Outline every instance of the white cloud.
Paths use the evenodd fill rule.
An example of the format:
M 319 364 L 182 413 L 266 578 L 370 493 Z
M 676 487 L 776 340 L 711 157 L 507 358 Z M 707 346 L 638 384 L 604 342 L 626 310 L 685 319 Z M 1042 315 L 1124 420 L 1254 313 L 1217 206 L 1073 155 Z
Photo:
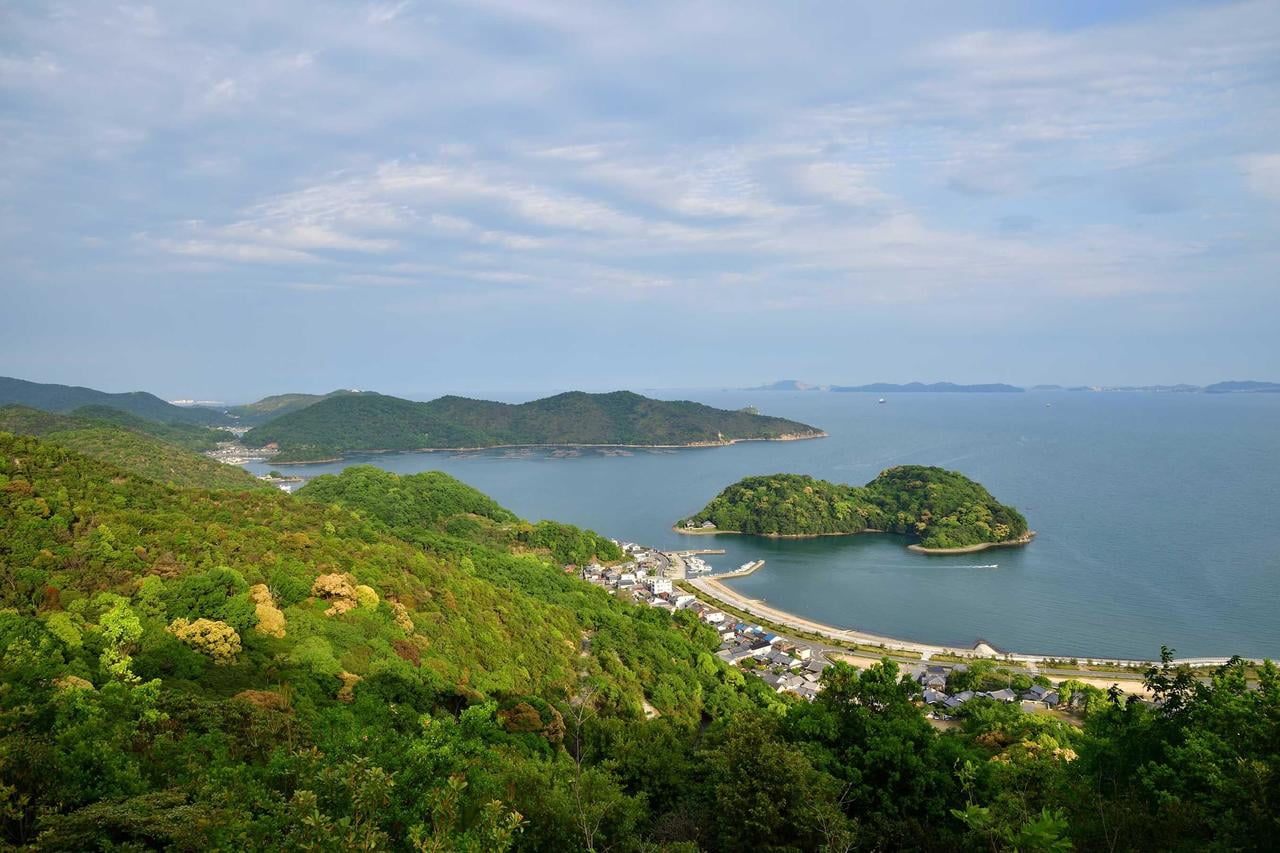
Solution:
M 1243 163 L 1249 186 L 1255 192 L 1260 195 L 1280 202 L 1280 152 L 1262 155 L 1254 155 L 1243 158 Z
M 252 244 L 225 242 L 197 239 L 176 240 L 164 238 L 152 238 L 146 235 L 140 235 L 143 244 L 166 253 L 222 261 L 241 263 L 309 263 L 317 260 L 314 256 L 304 252 L 282 248 Z
M 1160 10 L 1131 20 L 1055 30 L 941 12 L 925 21 L 890 7 L 804 16 L 766 7 L 541 3 L 487 2 L 422 9 L 405 2 L 333 7 L 298 3 L 213 10 L 161 6 L 54 18 L 15 12 L 18 34 L 0 66 L 41 100 L 6 120 L 0 138 L 0 171 L 8 197 L 34 202 L 55 196 L 58 215 L 79 210 L 74 193 L 57 181 L 95 157 L 97 205 L 153 237 L 141 244 L 155 252 L 240 265 L 306 263 L 344 283 L 421 284 L 450 279 L 578 292 L 733 291 L 748 306 L 776 298 L 930 303 L 951 298 L 998 301 L 1040 294 L 1089 298 L 1188 287 L 1187 259 L 1262 244 L 1257 225 L 1189 226 L 1170 203 L 1136 222 L 1133 196 L 1201 181 L 1187 216 L 1211 222 L 1237 215 L 1242 203 L 1217 173 L 1240 164 L 1256 196 L 1280 197 L 1277 155 L 1240 156 L 1280 126 L 1274 56 L 1280 55 L 1280 16 L 1274 3 L 1231 3 Z M 876 17 L 864 32 L 843 15 Z M 1034 230 L 1001 226 L 1035 220 Z

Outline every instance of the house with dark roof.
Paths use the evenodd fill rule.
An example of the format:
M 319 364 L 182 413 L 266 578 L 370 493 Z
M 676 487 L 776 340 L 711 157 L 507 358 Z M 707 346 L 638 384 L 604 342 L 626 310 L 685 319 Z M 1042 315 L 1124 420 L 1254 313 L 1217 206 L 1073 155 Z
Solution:
M 761 678 L 768 686 L 777 692 L 782 692 L 785 688 L 785 679 L 781 676 L 771 673 L 765 673 Z

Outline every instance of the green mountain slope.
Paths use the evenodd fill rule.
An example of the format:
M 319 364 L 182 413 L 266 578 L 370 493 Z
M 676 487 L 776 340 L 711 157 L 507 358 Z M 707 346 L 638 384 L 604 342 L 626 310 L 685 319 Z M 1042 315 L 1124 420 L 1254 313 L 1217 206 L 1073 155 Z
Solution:
M 0 431 L 39 436 L 70 449 L 102 460 L 142 477 L 182 487 L 243 489 L 270 488 L 243 469 L 202 456 L 196 451 L 210 448 L 219 434 L 205 427 L 184 424 L 166 425 L 144 420 L 115 409 L 92 407 L 77 410 L 75 415 L 59 415 L 19 406 L 2 406 L 0 410 Z M 105 420 L 84 414 L 105 415 Z
M 342 389 L 323 394 L 292 393 L 268 396 L 252 403 L 229 407 L 226 412 L 237 417 L 240 425 L 257 425 L 278 417 L 303 409 L 309 406 L 332 397 L 363 393 Z
M 323 500 L 302 500 L 279 492 L 174 490 L 36 438 L 0 433 L 0 608 L 0 646 L 6 649 L 0 705 L 61 702 L 70 716 L 28 717 L 0 712 L 0 785 L 14 780 L 27 797 L 4 814 L 34 821 L 36 804 L 58 804 L 40 820 L 51 846 L 80 846 L 87 839 L 181 837 L 186 820 L 198 815 L 203 831 L 226 830 L 212 846 L 275 847 L 282 832 L 297 841 L 304 825 L 298 789 L 322 783 L 316 773 L 363 773 L 344 762 L 359 751 L 393 748 L 382 760 L 399 764 L 401 794 L 370 819 L 398 832 L 398 847 L 415 823 L 453 839 L 454 821 L 488 833 L 483 804 L 510 795 L 514 759 L 533 773 L 563 738 L 571 702 L 588 702 L 592 716 L 642 720 L 644 702 L 673 723 L 693 726 L 708 708 L 746 706 L 745 681 L 711 658 L 718 637 L 686 613 L 680 618 L 625 603 L 564 573 L 537 542 L 524 542 L 517 553 L 454 532 L 451 520 L 474 517 L 519 531 L 532 528 L 482 495 L 443 475 L 373 478 L 368 469 L 343 476 Z M 479 761 L 486 769 L 473 779 L 479 798 L 451 818 L 430 816 L 458 773 L 475 773 Z M 43 751 L 36 766 L 17 757 L 20 744 Z M 625 797 L 605 775 L 591 781 L 594 789 Z M 417 543 L 393 535 L 381 516 L 400 523 Z M 140 797 L 110 813 L 102 797 Z M 123 830 L 134 808 L 153 822 Z M 240 779 L 209 777 L 211 760 Z M 352 511 L 332 498 L 368 505 L 377 511 Z M 56 743 L 84 742 L 86 751 L 63 752 Z M 326 811 L 347 808 L 325 798 L 318 806 Z M 353 715 L 366 719 L 370 728 L 353 727 Z M 323 833 L 326 845 L 348 846 Z
M 726 411 L 687 401 L 658 401 L 628 392 L 593 394 L 571 392 L 522 404 L 508 404 L 449 396 L 422 403 L 376 394 L 330 398 L 251 430 L 244 438 L 250 446 L 279 445 L 281 461 L 321 458 L 354 451 L 471 447 L 528 444 L 692 445 L 738 440 L 822 436 L 821 430 L 797 422 L 745 412 Z
M 793 474 L 748 477 L 726 488 L 697 514 L 685 521 L 696 527 L 709 520 L 720 530 L 763 535 L 803 536 L 886 531 L 917 537 L 926 548 L 956 548 L 1021 540 L 1028 534 L 1026 519 L 1015 509 L 998 502 L 985 488 L 961 474 L 936 467 L 900 466 L 886 470 L 865 486 L 856 487 Z
M 688 614 L 634 607 L 566 574 L 539 544 L 518 539 L 527 525 L 479 493 L 443 475 L 401 477 L 364 468 L 319 482 L 308 499 L 277 492 L 175 490 L 37 438 L 0 433 L 0 843 L 24 850 L 286 850 L 732 852 L 744 850 L 1167 849 L 1265 849 L 1279 804 L 1265 771 L 1280 762 L 1280 672 L 1269 664 L 1250 671 L 1234 660 L 1205 683 L 1169 665 L 1147 673 L 1155 704 L 1110 702 L 1102 691 L 1069 681 L 1060 688 L 1087 696 L 1085 729 L 986 697 L 958 709 L 955 729 L 938 734 L 916 704 L 920 689 L 887 660 L 860 670 L 836 662 L 823 674 L 824 691 L 811 703 L 780 695 L 709 654 L 718 637 Z M 977 691 L 1032 681 L 982 660 L 948 678 Z
M 214 425 L 229 423 L 227 416 L 221 412 L 199 407 L 178 407 L 147 392 L 108 393 L 84 387 L 31 382 L 7 377 L 0 377 L 0 405 L 16 404 L 53 412 L 69 412 L 85 406 L 104 406 L 163 423 L 188 423 Z
M 162 423 L 137 416 L 121 410 L 99 405 L 79 407 L 71 412 L 70 416 L 121 427 L 135 432 L 147 434 L 195 452 L 201 452 L 216 449 L 218 442 L 231 438 L 226 431 L 191 423 Z

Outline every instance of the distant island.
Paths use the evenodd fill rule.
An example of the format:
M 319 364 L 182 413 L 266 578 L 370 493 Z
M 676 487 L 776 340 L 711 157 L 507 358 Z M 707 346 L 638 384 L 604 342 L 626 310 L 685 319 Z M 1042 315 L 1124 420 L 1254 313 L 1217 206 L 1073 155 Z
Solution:
M 792 379 L 780 380 L 744 390 L 775 391 L 822 391 L 829 390 L 829 386 L 815 385 Z
M 1002 383 L 972 384 L 965 385 L 948 382 L 922 383 L 917 381 L 903 384 L 887 383 L 875 383 L 864 385 L 851 386 L 810 384 L 796 379 L 786 379 L 743 390 L 753 391 L 820 391 L 843 392 L 894 393 L 928 392 L 933 393 L 977 393 L 1008 392 L 1017 393 L 1024 392 L 1023 388 Z
M 1002 383 L 974 384 L 962 385 L 949 382 L 939 382 L 928 384 L 918 382 L 905 383 L 907 384 L 877 383 L 855 386 L 831 386 L 830 390 L 836 392 L 903 393 L 1023 393 L 1023 388 Z
M 1215 394 L 1242 393 L 1280 393 L 1280 383 L 1274 382 L 1252 381 L 1224 381 L 1207 386 L 1203 389 L 1206 393 Z
M 518 405 L 448 396 L 424 403 L 374 393 L 344 394 L 328 398 L 249 430 L 242 439 L 250 447 L 276 446 L 275 461 L 313 461 L 338 457 L 347 453 L 402 450 L 478 448 L 519 445 L 712 446 L 747 440 L 789 440 L 825 437 L 821 429 L 793 421 L 744 411 L 728 411 L 693 402 L 653 400 L 629 391 L 601 394 L 570 392 Z
M 889 532 L 916 537 L 920 541 L 907 547 L 923 553 L 961 553 L 995 546 L 1027 544 L 1034 535 L 1019 511 L 996 500 L 984 487 L 960 473 L 936 467 L 908 465 L 887 469 L 865 486 L 851 486 L 791 473 L 748 477 L 726 488 L 700 512 L 676 524 L 677 531 L 688 533 L 737 533 L 783 537 L 803 537 Z

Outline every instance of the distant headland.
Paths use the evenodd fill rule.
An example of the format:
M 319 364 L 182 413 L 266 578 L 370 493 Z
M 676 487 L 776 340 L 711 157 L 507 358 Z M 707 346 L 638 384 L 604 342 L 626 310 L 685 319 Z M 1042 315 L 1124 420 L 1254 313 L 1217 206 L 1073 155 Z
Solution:
M 273 446 L 279 450 L 274 460 L 298 462 L 329 459 L 353 452 L 537 446 L 696 447 L 759 440 L 786 441 L 825 437 L 825 431 L 806 424 L 744 410 L 728 411 L 689 401 L 663 401 L 623 391 L 601 394 L 570 392 L 517 405 L 450 396 L 423 403 L 371 393 L 333 395 L 249 430 L 242 439 L 248 447 Z

